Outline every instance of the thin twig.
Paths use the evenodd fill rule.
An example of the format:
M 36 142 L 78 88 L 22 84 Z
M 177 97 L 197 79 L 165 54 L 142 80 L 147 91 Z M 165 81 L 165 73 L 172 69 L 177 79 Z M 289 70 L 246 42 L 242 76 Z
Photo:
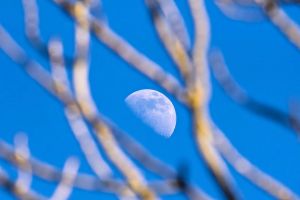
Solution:
M 191 48 L 191 43 L 189 34 L 185 23 L 180 11 L 175 2 L 176 1 L 170 0 L 156 0 L 159 4 L 164 15 L 168 23 L 176 36 L 180 41 L 183 46 L 187 52 L 189 52 Z

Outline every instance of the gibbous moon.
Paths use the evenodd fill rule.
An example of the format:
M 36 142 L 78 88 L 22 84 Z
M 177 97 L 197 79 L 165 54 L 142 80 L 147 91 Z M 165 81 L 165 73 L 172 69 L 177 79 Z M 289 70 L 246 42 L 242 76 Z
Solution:
M 139 90 L 129 95 L 125 100 L 125 101 L 128 106 L 133 112 L 137 117 L 141 118 L 144 123 L 155 130 L 159 134 L 165 137 L 170 137 L 175 129 L 176 123 L 176 114 L 175 109 L 172 103 L 166 96 L 159 92 L 154 90 L 148 89 L 142 89 L 144 90 Z

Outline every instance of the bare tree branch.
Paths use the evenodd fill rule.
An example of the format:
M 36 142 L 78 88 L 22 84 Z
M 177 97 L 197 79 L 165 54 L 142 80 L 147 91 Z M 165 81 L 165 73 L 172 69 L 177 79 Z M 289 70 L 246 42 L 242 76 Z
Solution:
M 61 180 L 50 199 L 51 200 L 67 200 L 71 194 L 74 182 L 76 177 L 77 177 L 77 173 L 79 169 L 79 161 L 75 158 L 72 157 L 66 160 L 62 173 L 63 173 L 63 176 Z
M 260 116 L 264 117 L 277 123 L 281 125 L 286 128 L 290 129 L 297 134 L 299 134 L 300 119 L 293 115 L 282 111 L 276 108 L 266 104 L 258 101 L 249 96 L 245 90 L 234 80 L 227 67 L 221 52 L 219 51 L 213 51 L 210 56 L 210 62 L 214 76 L 218 82 L 221 87 L 230 98 L 236 103 L 246 109 Z
M 277 199 L 286 200 L 294 200 L 299 199 L 299 196 L 293 192 L 288 188 L 281 183 L 265 173 L 253 164 L 240 154 L 230 142 L 217 127 L 215 130 L 215 138 L 216 138 L 215 142 L 217 149 L 221 152 L 224 157 L 236 170 L 240 174 L 259 188 L 263 190 L 270 195 Z

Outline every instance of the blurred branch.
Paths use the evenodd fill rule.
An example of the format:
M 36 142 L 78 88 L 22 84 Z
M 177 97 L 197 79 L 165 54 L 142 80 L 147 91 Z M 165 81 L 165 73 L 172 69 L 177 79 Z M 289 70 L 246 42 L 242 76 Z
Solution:
M 39 194 L 31 190 L 25 191 L 23 190 L 24 188 L 20 186 L 10 179 L 3 169 L 0 166 L 0 186 L 14 196 L 20 199 L 25 200 L 42 200 L 46 199 L 46 198 Z
M 89 121 L 95 132 L 99 142 L 102 146 L 106 154 L 111 161 L 123 175 L 131 188 L 135 192 L 144 199 L 155 199 L 156 195 L 150 190 L 146 184 L 143 176 L 134 164 L 123 152 L 119 147 L 109 127 L 101 120 L 95 103 L 90 92 L 90 88 L 88 79 L 89 71 L 88 55 L 89 53 L 89 42 L 90 42 L 88 14 L 88 6 L 78 1 L 74 6 L 74 14 L 75 18 L 78 23 L 75 33 L 76 37 L 76 54 L 73 75 L 73 83 L 75 90 L 75 94 L 80 108 L 87 121 Z
M 209 40 L 209 33 L 210 29 L 204 1 L 190 0 L 189 2 L 195 28 L 195 41 L 192 55 L 194 67 L 194 86 L 189 88 L 189 95 L 190 100 L 189 107 L 191 110 L 193 118 L 195 139 L 198 149 L 203 156 L 206 165 L 224 196 L 228 199 L 239 199 L 239 195 L 235 186 L 232 178 L 223 160 L 215 149 L 213 144 L 212 129 L 210 126 L 210 120 L 207 106 L 210 96 L 210 85 L 208 68 L 207 63 L 207 51 Z
M 25 140 L 14 149 L 4 142 L 0 140 L 0 157 L 17 167 L 19 176 L 16 182 L 11 181 L 4 173 L 0 173 L 0 184 L 10 192 L 23 199 L 39 199 L 39 196 L 30 190 L 32 176 L 58 183 L 57 188 L 50 199 L 68 199 L 73 189 L 77 188 L 91 190 L 110 192 L 116 195 L 121 199 L 158 199 L 160 195 L 171 195 L 180 192 L 190 199 L 212 199 L 203 191 L 189 182 L 186 177 L 152 155 L 140 144 L 102 115 L 93 99 L 90 89 L 89 74 L 90 65 L 89 61 L 91 36 L 93 36 L 140 73 L 151 80 L 171 94 L 191 112 L 193 120 L 195 141 L 209 171 L 212 175 L 220 190 L 227 199 L 241 199 L 240 194 L 230 173 L 225 162 L 226 160 L 238 172 L 258 187 L 274 197 L 280 199 L 299 199 L 299 197 L 282 184 L 260 170 L 240 154 L 221 131 L 211 121 L 208 107 L 211 93 L 211 85 L 207 55 L 210 36 L 210 26 L 204 0 L 188 0 L 194 25 L 194 43 L 190 44 L 189 34 L 180 12 L 173 0 L 145 0 L 160 40 L 178 68 L 186 85 L 182 86 L 177 79 L 135 48 L 110 28 L 106 22 L 101 0 L 81 0 L 76 1 L 56 0 L 51 0 L 75 21 L 75 42 L 76 54 L 74 60 L 67 57 L 64 53 L 62 42 L 57 39 L 51 39 L 48 43 L 41 40 L 38 11 L 35 0 L 23 0 L 26 35 L 37 51 L 49 60 L 52 68 L 50 73 L 34 60 L 29 58 L 26 53 L 0 24 L 0 47 L 13 61 L 22 66 L 25 72 L 34 80 L 63 104 L 66 117 L 85 157 L 89 165 L 97 177 L 85 174 L 78 173 L 79 165 L 73 159 L 66 161 L 63 171 L 31 157 L 30 153 Z M 220 8 L 229 15 L 236 18 L 249 17 L 247 8 L 252 7 L 259 12 L 262 7 L 271 21 L 296 47 L 300 48 L 300 31 L 298 25 L 282 10 L 281 5 L 296 4 L 299 0 L 283 0 L 279 1 L 263 0 L 218 0 Z M 226 69 L 223 59 L 219 53 L 210 57 L 216 77 L 229 96 L 237 103 L 257 114 L 273 120 L 289 128 L 293 127 L 298 130 L 300 123 L 296 116 L 288 114 L 254 100 L 246 94 L 232 78 Z M 113 179 L 112 171 L 100 153 L 98 144 L 101 146 L 108 159 L 121 173 L 125 181 Z M 131 159 L 137 161 L 141 166 L 163 179 L 158 181 L 147 181 L 140 167 L 136 165 Z M 66 65 L 72 65 L 72 82 L 69 81 Z M 96 135 L 96 141 L 90 132 L 90 127 Z M 250 18 L 259 16 L 254 11 Z
M 18 46 L 6 32 L 1 26 L 0 37 L 0 41 L 2 38 L 1 48 L 17 63 L 24 65 L 24 69 L 28 72 L 31 77 L 44 87 L 50 92 L 55 95 L 65 104 L 69 104 L 74 106 L 72 98 L 68 92 L 61 92 L 62 91 L 69 91 L 64 87 L 65 81 L 61 79 L 60 80 L 62 72 L 58 72 L 60 68 L 58 68 L 63 66 L 62 62 L 59 57 L 60 53 L 60 47 L 55 46 L 58 45 L 57 40 L 50 41 L 50 48 L 52 64 L 53 65 L 54 81 L 52 78 L 45 70 L 34 61 L 29 59 L 26 55 L 24 51 Z M 76 124 L 76 130 L 82 130 Z M 77 111 L 72 107 L 73 111 Z M 87 185 L 91 185 L 90 183 L 86 183 Z M 75 184 L 79 184 L 76 181 Z M 83 187 L 85 185 L 79 185 Z M 59 90 L 61 93 L 58 93 Z
M 45 42 L 42 38 L 40 32 L 38 7 L 37 6 L 36 0 L 22 0 L 23 6 L 24 15 L 25 29 L 26 37 L 32 46 L 47 59 L 49 59 L 48 42 Z M 63 55 L 65 62 L 66 60 L 67 66 L 71 66 L 73 61 L 73 60 L 70 56 L 64 55 Z
M 188 85 L 191 84 L 191 76 L 192 64 L 190 58 L 186 49 L 183 45 L 181 41 L 177 36 L 175 32 L 172 30 L 171 25 L 168 20 L 163 14 L 162 5 L 161 1 L 155 0 L 145 0 L 145 4 L 146 4 L 150 13 L 156 29 L 161 41 L 171 57 L 178 67 L 184 81 L 186 81 Z M 166 4 L 167 2 L 163 3 Z
M 268 175 L 253 164 L 240 154 L 230 142 L 218 128 L 216 128 L 214 137 L 216 138 L 215 143 L 217 149 L 221 152 L 224 157 L 236 171 L 259 188 L 267 193 L 277 199 L 286 200 L 293 200 L 300 199 L 300 197 L 294 193 L 288 188 L 272 177 Z
M 171 94 L 178 98 L 181 102 L 185 102 L 185 91 L 175 77 L 165 71 L 158 65 L 138 51 L 132 46 L 111 29 L 107 24 L 94 18 L 93 16 L 89 15 L 89 22 L 91 30 L 94 35 L 100 41 L 125 61 L 132 67 L 145 76 L 156 83 L 167 91 Z M 69 16 L 74 17 L 75 6 L 67 1 L 61 0 L 50 0 L 60 6 Z
M 68 159 L 67 160 L 62 171 L 63 176 L 61 180 L 57 186 L 53 194 L 50 199 L 51 200 L 67 200 L 71 194 L 73 185 L 78 172 L 79 166 L 79 161 L 75 158 L 72 157 Z
M 25 172 L 29 170 L 35 176 L 43 180 L 56 183 L 62 182 L 63 177 L 68 177 L 68 171 L 62 171 L 51 165 L 44 162 L 40 161 L 35 158 L 31 156 L 26 160 L 21 153 L 20 155 L 12 146 L 1 140 L 0 141 L 0 157 L 17 168 Z M 76 188 L 89 191 L 98 191 L 110 193 L 118 193 L 128 186 L 121 181 L 112 179 L 100 180 L 99 178 L 86 174 L 82 173 L 78 173 L 74 178 L 73 182 L 73 186 Z M 181 191 L 181 187 L 179 184 L 177 179 L 166 179 L 166 181 L 161 181 L 149 182 L 149 186 L 157 193 L 161 195 L 168 195 L 175 194 Z M 167 188 L 161 188 L 160 186 L 170 183 L 173 183 Z M 200 190 L 199 189 L 198 193 L 204 196 Z
M 25 63 L 25 68 L 31 77 L 43 86 L 46 86 L 46 89 L 55 96 L 59 98 L 58 99 L 65 104 L 69 104 L 74 106 L 72 98 L 68 92 L 64 93 L 57 93 L 57 83 L 54 83 L 51 76 L 49 76 L 47 72 L 36 63 L 28 58 L 24 52 L 20 48 L 17 44 L 13 42 L 12 38 L 8 35 L 2 27 L 0 27 L 0 39 L 2 46 L 0 46 L 8 55 L 10 57 L 17 63 L 21 65 Z M 75 186 L 80 187 L 84 189 L 92 189 L 95 185 L 91 179 L 84 177 L 83 180 L 79 179 L 78 182 L 75 182 Z M 56 174 L 56 177 L 60 177 L 57 171 L 52 169 L 48 169 L 44 166 L 42 167 L 38 165 L 37 169 L 45 167 L 48 170 L 49 174 Z M 46 176 L 49 175 L 38 170 L 39 176 L 49 179 L 53 181 L 53 176 Z M 78 127 L 73 130 L 76 130 L 82 131 L 81 125 L 75 125 L 74 123 L 70 123 Z M 64 85 L 59 83 L 60 91 L 69 91 L 66 89 L 62 89 Z M 148 156 L 143 154 L 147 153 L 145 151 L 140 152 L 140 158 Z M 53 58 L 52 63 L 58 62 L 54 66 L 58 65 L 59 61 L 53 61 L 57 59 Z M 56 53 L 59 55 L 60 50 L 55 48 L 54 47 Z M 73 106 L 71 111 L 78 111 Z M 130 143 L 126 144 L 127 148 L 130 146 Z M 40 79 L 40 72 L 42 72 L 41 77 L 45 77 Z M 56 90 L 52 88 L 51 85 L 55 86 Z M 108 180 L 103 180 L 104 184 Z M 56 74 L 55 69 L 53 74 Z M 64 82 L 61 78 L 60 81 Z M 153 162 L 151 159 L 148 161 Z M 25 59 L 28 62 L 24 62 Z M 150 166 L 147 163 L 146 166 Z M 125 136 L 128 138 L 130 136 Z M 51 42 L 50 44 L 54 45 Z M 81 135 L 82 133 L 77 134 Z M 49 51 L 52 52 L 54 51 Z
M 52 40 L 49 44 L 50 59 L 52 64 L 52 74 L 54 82 L 54 87 L 58 96 L 61 97 L 62 101 L 65 106 L 65 115 L 76 138 L 79 143 L 82 150 L 89 164 L 98 177 L 104 179 L 111 176 L 112 172 L 110 168 L 106 162 L 105 162 L 100 153 L 96 143 L 92 137 L 90 132 L 80 112 L 80 109 L 73 97 L 67 75 L 66 69 L 63 61 L 62 54 L 63 48 L 61 42 L 58 40 Z
M 82 150 L 86 155 L 87 161 L 90 161 L 91 168 L 95 167 L 97 169 L 93 170 L 99 175 L 103 174 L 107 174 L 107 167 L 105 167 L 99 153 L 97 153 L 96 146 L 86 132 L 87 128 L 82 128 L 83 121 L 80 119 L 79 110 L 80 109 L 76 109 L 76 103 L 70 95 L 69 93 L 57 93 L 57 87 L 62 88 L 63 91 L 67 91 L 64 84 L 59 84 L 53 80 L 51 74 L 50 74 L 36 62 L 28 58 L 23 49 L 20 48 L 5 30 L 4 28 L 0 26 L 0 46 L 5 53 L 15 62 L 22 66 L 26 73 L 34 80 L 40 85 L 54 96 L 58 98 L 64 105 L 69 105 L 69 110 L 73 115 L 70 117 L 74 117 L 77 119 L 80 126 L 76 130 L 75 135 L 81 145 L 79 146 L 83 148 Z M 89 156 L 98 156 L 91 158 Z M 71 118 L 72 121 L 75 118 Z M 90 144 L 92 146 L 86 146 Z
M 219 7 L 226 15 L 235 19 L 249 19 L 251 20 L 256 18 L 260 19 L 264 17 L 260 14 L 264 14 L 276 28 L 298 49 L 300 49 L 300 28 L 298 24 L 284 11 L 283 7 L 287 5 L 299 5 L 299 0 L 214 0 Z M 257 12 L 252 12 L 254 11 L 250 8 L 254 8 Z M 262 12 L 258 11 L 261 10 Z
M 18 169 L 18 177 L 15 183 L 18 188 L 22 189 L 23 192 L 26 193 L 31 190 L 30 189 L 32 181 L 32 170 L 30 165 L 29 165 L 27 160 L 29 159 L 30 155 L 30 151 L 28 145 L 28 139 L 26 135 L 22 133 L 21 133 L 17 135 L 16 135 L 14 141 L 15 139 L 15 147 L 17 154 L 21 155 L 25 161 L 24 162 L 24 168 L 26 168 L 26 170 Z
M 277 1 L 267 0 L 255 0 L 256 3 L 261 6 L 272 23 L 295 47 L 299 50 L 300 48 L 300 28 L 298 24 L 296 24 L 276 2 Z
M 60 182 L 63 176 L 64 176 L 63 172 L 55 167 L 38 160 L 32 157 L 30 157 L 27 159 L 20 154 L 16 151 L 9 145 L 3 141 L 0 141 L 0 157 L 20 169 L 24 171 L 30 170 L 32 174 L 44 180 L 51 182 Z M 74 182 L 74 187 L 87 190 L 96 190 L 108 192 L 114 192 L 123 187 L 123 184 L 119 182 L 112 179 L 101 180 L 90 175 L 84 174 L 78 174 Z
M 249 96 L 245 90 L 241 88 L 241 86 L 234 80 L 227 67 L 222 54 L 220 51 L 213 51 L 210 55 L 210 63 L 212 68 L 213 74 L 216 79 L 221 87 L 230 98 L 236 103 L 246 109 L 260 116 L 264 117 L 277 123 L 285 127 L 286 128 L 294 130 L 297 134 L 300 132 L 299 128 L 300 124 L 300 119 L 296 118 L 298 117 L 279 110 L 276 108 L 258 101 Z
M 163 185 L 158 185 L 160 186 L 156 188 L 159 190 L 167 188 L 166 191 L 170 191 L 177 190 L 182 191 L 189 199 L 193 200 L 202 199 L 206 200 L 213 199 L 208 195 L 203 190 L 196 186 L 191 184 L 185 177 L 181 177 L 179 173 L 172 168 L 150 154 L 141 144 L 137 143 L 134 139 L 129 137 L 128 134 L 124 133 L 113 124 L 107 120 L 108 125 L 111 127 L 112 131 L 119 143 L 126 151 L 130 156 L 136 160 L 147 169 L 156 174 L 164 178 L 168 179 L 172 178 L 173 184 L 168 184 L 168 182 L 162 182 Z M 176 182 L 176 188 L 173 187 Z M 158 190 L 154 189 L 156 192 Z
M 156 0 L 160 7 L 162 12 L 172 31 L 176 36 L 183 46 L 185 50 L 185 51 L 189 52 L 191 48 L 191 43 L 189 34 L 182 15 L 180 11 L 175 2 L 176 1 L 170 0 Z

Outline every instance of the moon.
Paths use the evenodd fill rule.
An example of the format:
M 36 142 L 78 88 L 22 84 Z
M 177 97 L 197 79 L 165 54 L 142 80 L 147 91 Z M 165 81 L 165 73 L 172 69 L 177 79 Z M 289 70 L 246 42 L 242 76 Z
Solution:
M 169 138 L 172 134 L 175 128 L 176 124 L 176 112 L 174 107 L 172 103 L 166 96 L 159 92 L 154 90 L 148 89 L 143 89 L 134 92 L 126 97 L 125 101 L 127 105 L 133 113 L 143 121 L 147 126 L 151 127 L 154 131 L 163 136 Z

